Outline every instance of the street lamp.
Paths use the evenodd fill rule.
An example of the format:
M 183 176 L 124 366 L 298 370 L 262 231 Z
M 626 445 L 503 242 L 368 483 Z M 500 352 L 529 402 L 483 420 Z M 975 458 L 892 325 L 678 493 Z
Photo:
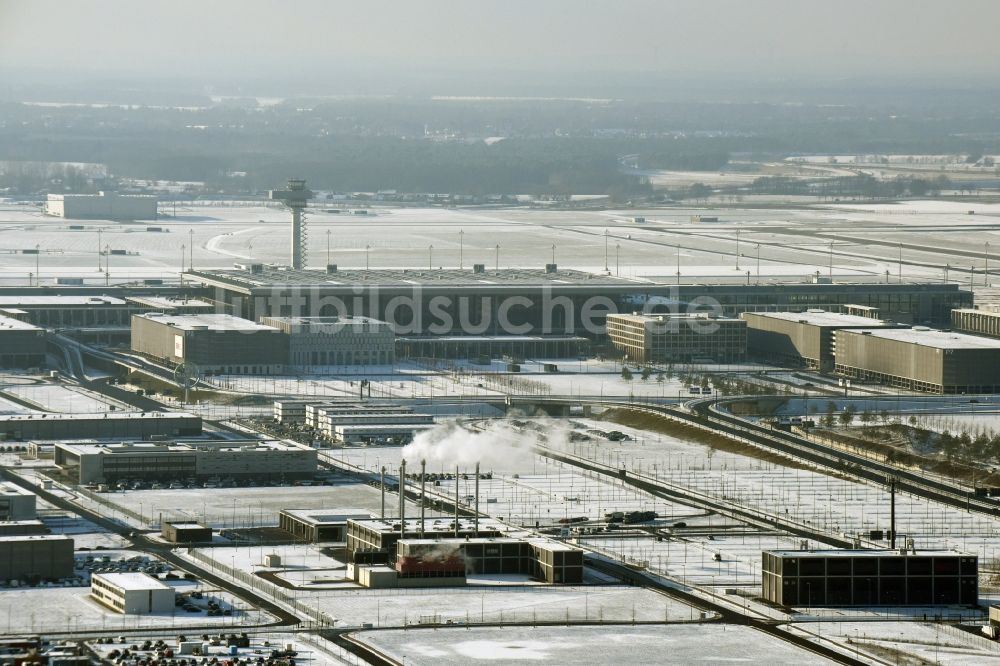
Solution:
M 499 271 L 499 259 L 500 245 L 498 242 L 495 246 L 495 253 L 496 271 L 495 271 L 498 275 Z
M 97 267 L 99 272 L 102 272 L 101 259 L 101 240 L 102 228 L 97 228 L 98 238 Z
M 605 272 L 609 272 L 608 249 L 609 234 L 609 230 L 605 228 L 604 236 L 605 244 L 604 242 L 605 248 L 605 266 L 604 268 Z
M 736 263 L 735 270 L 740 270 L 739 261 L 739 243 L 740 229 L 736 229 Z
M 428 267 L 430 271 L 432 269 L 433 261 L 433 251 L 434 247 L 432 243 L 428 246 L 429 254 L 429 265 Z
M 616 243 L 616 276 L 620 276 L 620 243 Z
M 756 280 L 759 284 L 760 276 L 760 243 L 756 243 Z
M 459 230 L 460 244 L 460 269 L 464 269 L 464 230 Z
M 990 244 L 987 240 L 985 243 L 984 257 L 985 261 L 984 270 L 984 286 L 988 286 L 989 282 L 989 252 Z
M 36 262 L 35 281 L 35 285 L 39 287 L 40 281 L 40 273 L 39 269 L 40 263 L 40 244 L 36 244 L 35 248 L 36 254 Z
M 331 230 L 327 229 L 326 233 L 327 239 L 327 256 L 326 261 L 328 267 L 331 261 L 331 252 L 330 248 L 331 238 Z
M 371 246 L 369 243 L 366 243 L 365 248 L 365 270 L 368 271 L 369 269 L 369 254 Z
M 188 247 L 190 255 L 188 264 L 189 270 L 193 270 L 193 253 L 194 245 L 193 236 L 194 230 L 189 228 L 189 243 Z

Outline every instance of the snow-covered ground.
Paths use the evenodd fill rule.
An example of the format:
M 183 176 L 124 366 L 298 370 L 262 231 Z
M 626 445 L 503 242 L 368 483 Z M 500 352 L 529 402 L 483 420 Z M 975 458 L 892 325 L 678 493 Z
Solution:
M 307 263 L 318 266 L 333 262 L 343 267 L 393 267 L 428 266 L 428 245 L 434 245 L 434 264 L 446 266 L 477 263 L 496 265 L 496 245 L 500 245 L 499 266 L 539 266 L 551 261 L 552 246 L 556 245 L 556 262 L 561 266 L 632 276 L 673 274 L 679 246 L 682 277 L 709 280 L 743 281 L 748 269 L 756 279 L 756 243 L 762 243 L 760 278 L 808 276 L 818 270 L 825 272 L 829 264 L 824 242 L 779 243 L 769 233 L 791 229 L 814 233 L 818 227 L 850 226 L 853 221 L 884 222 L 905 231 L 910 227 L 961 220 L 965 224 L 978 218 L 964 213 L 973 207 L 986 218 L 990 205 L 937 202 L 849 206 L 820 205 L 814 208 L 725 208 L 699 207 L 640 210 L 585 210 L 376 208 L 371 215 L 360 217 L 328 213 L 320 201 L 309 211 L 311 246 Z M 166 216 L 154 222 L 72 221 L 44 216 L 37 207 L 10 205 L 0 211 L 0 252 L 10 252 L 0 270 L 0 281 L 25 284 L 37 267 L 42 284 L 51 283 L 55 276 L 80 277 L 94 285 L 140 278 L 175 279 L 182 265 L 193 263 L 195 268 L 230 268 L 233 262 L 287 262 L 288 213 L 276 207 L 219 205 L 209 202 L 174 210 L 162 206 Z M 836 252 L 834 272 L 837 277 L 875 280 L 892 264 L 892 251 L 873 246 L 872 252 Z M 109 273 L 99 269 L 98 245 L 126 251 L 126 255 L 100 256 Z M 928 277 L 941 271 L 907 265 L 906 276 Z M 736 271 L 735 229 L 743 230 L 741 268 Z M 691 215 L 719 216 L 719 223 L 691 222 Z M 20 252 L 40 245 L 39 255 Z M 645 225 L 630 222 L 636 216 L 646 217 Z M 151 226 L 162 228 L 162 232 L 146 231 Z M 68 229 L 71 223 L 83 229 Z
M 660 626 L 534 627 L 374 631 L 357 634 L 362 640 L 408 666 L 456 666 L 476 663 L 533 664 L 544 663 L 575 664 L 582 666 L 613 664 L 681 664 L 766 663 L 775 666 L 809 666 L 834 663 L 747 627 L 706 624 Z

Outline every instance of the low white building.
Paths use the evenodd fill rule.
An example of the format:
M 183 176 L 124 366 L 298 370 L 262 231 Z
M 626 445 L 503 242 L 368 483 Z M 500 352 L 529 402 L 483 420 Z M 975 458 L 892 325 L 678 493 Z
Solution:
M 175 605 L 175 592 L 171 587 L 148 575 L 140 573 L 94 573 L 91 580 L 91 594 L 100 603 L 122 614 L 142 614 L 168 612 L 173 612 Z
M 102 191 L 97 194 L 48 194 L 45 213 L 49 215 L 71 219 L 134 220 L 153 220 L 157 218 L 157 200 L 156 196 L 140 195 L 120 195 L 116 193 Z

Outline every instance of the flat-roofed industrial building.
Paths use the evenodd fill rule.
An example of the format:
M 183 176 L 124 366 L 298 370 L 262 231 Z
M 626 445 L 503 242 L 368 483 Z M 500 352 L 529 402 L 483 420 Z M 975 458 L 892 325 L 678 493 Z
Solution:
M 186 364 L 204 373 L 229 374 L 278 374 L 283 372 L 288 362 L 288 341 L 286 336 L 276 328 L 225 314 L 168 315 L 157 312 L 132 316 L 132 350 L 156 360 L 173 365 Z
M 721 362 L 736 362 L 745 358 L 747 347 L 747 323 L 741 319 L 712 316 L 708 314 L 675 315 L 630 313 L 607 315 L 607 333 L 613 345 L 629 360 L 635 362 L 679 362 L 705 360 Z
M 845 329 L 836 332 L 836 372 L 846 377 L 880 383 L 899 388 L 943 394 L 992 393 L 1000 391 L 1000 340 L 954 332 L 933 330 L 923 327 L 908 329 Z
M 18 521 L 35 519 L 37 515 L 36 510 L 37 496 L 28 490 L 8 481 L 0 481 L 0 521 Z
M 145 573 L 94 573 L 91 579 L 91 595 L 99 602 L 109 608 L 123 614 L 140 614 L 174 612 L 176 595 L 173 588 L 146 574 Z
M 102 191 L 96 194 L 48 194 L 44 212 L 48 215 L 70 219 L 137 220 L 157 220 L 157 197 L 150 195 L 121 195 L 117 193 Z
M 31 579 L 56 580 L 71 577 L 74 572 L 74 540 L 64 535 L 32 535 L 28 536 L 0 536 L 0 580 L 26 580 Z
M 424 521 L 416 519 L 407 519 L 404 524 L 398 519 L 387 519 L 347 520 L 346 554 L 349 562 L 359 562 L 385 564 L 395 562 L 396 554 L 396 543 L 401 539 L 416 539 L 453 537 L 461 539 L 470 538 L 494 538 L 504 536 L 505 526 L 493 520 L 481 520 L 478 524 L 470 519 L 459 519 L 456 524 L 455 518 L 429 518 Z
M 54 413 L 43 413 L 0 415 L 0 439 L 17 440 L 78 440 L 82 438 L 109 439 L 145 439 L 153 437 L 184 437 L 197 436 L 202 433 L 202 417 L 188 413 L 170 412 L 112 412 L 92 414 Z
M 298 540 L 311 543 L 324 542 L 346 542 L 347 523 L 350 520 L 367 520 L 372 518 L 371 513 L 360 509 L 342 509 L 332 510 L 316 509 L 314 510 L 280 510 L 279 515 L 279 527 L 283 530 L 290 533 Z
M 202 479 L 215 477 L 304 479 L 314 477 L 317 467 L 317 453 L 315 449 L 286 440 L 219 441 L 185 442 L 129 442 L 86 444 L 57 443 L 54 463 L 65 472 L 76 476 L 79 484 L 104 483 L 126 479 L 148 479 L 171 480 L 190 478 Z
M 167 541 L 174 543 L 211 543 L 213 536 L 213 532 L 212 528 L 196 522 L 181 522 L 165 521 L 161 527 L 161 536 Z
M 748 312 L 740 315 L 747 323 L 747 344 L 749 353 L 758 357 L 803 366 L 823 372 L 833 371 L 835 364 L 835 331 L 854 328 L 894 327 L 898 328 L 902 326 L 868 317 L 811 309 L 803 312 Z
M 385 322 L 364 316 L 325 316 L 321 317 L 263 317 L 258 320 L 261 324 L 278 329 L 288 336 L 290 368 L 300 371 L 310 371 L 323 366 L 349 366 L 392 365 L 395 360 L 395 335 L 391 326 Z
M 30 323 L 6 316 L 0 315 L 0 368 L 22 368 L 43 367 L 46 363 L 46 339 L 44 330 Z
M 947 551 L 902 552 L 895 550 L 777 550 L 762 552 L 762 595 L 766 601 L 785 606 L 875 606 L 978 605 L 978 560 L 977 556 Z

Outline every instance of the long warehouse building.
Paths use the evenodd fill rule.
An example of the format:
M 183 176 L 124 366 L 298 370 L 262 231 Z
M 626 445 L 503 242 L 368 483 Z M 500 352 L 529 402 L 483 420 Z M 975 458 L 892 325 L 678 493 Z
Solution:
M 1000 393 L 1000 340 L 954 332 L 933 330 L 923 327 L 908 329 L 844 329 L 836 332 L 836 373 L 850 378 L 876 382 L 899 388 L 945 394 Z

